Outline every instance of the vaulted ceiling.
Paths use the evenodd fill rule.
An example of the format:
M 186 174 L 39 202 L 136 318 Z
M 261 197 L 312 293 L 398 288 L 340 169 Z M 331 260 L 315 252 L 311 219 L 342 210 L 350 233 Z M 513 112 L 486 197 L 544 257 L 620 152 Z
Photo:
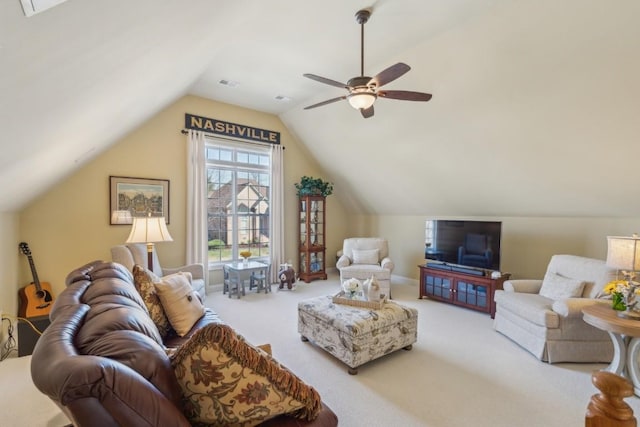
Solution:
M 164 0 L 70 0 L 27 19 L 18 0 L 0 1 L 0 211 L 15 211 L 177 99 L 192 94 L 279 115 L 295 137 L 306 146 L 336 185 L 336 193 L 352 211 L 378 214 L 480 216 L 638 216 L 640 200 L 636 195 L 635 172 L 640 150 L 640 54 L 640 3 L 634 0 L 369 0 L 308 2 L 292 0 Z M 365 74 L 372 75 L 399 61 L 409 64 L 413 69 L 386 88 L 433 93 L 433 100 L 423 103 L 377 99 L 375 116 L 366 120 L 344 100 L 308 111 L 302 107 L 345 94 L 341 89 L 303 78 L 305 72 L 344 82 L 360 73 L 360 31 L 354 12 L 367 6 L 374 12 L 365 27 Z M 220 85 L 219 80 L 237 81 L 237 87 Z

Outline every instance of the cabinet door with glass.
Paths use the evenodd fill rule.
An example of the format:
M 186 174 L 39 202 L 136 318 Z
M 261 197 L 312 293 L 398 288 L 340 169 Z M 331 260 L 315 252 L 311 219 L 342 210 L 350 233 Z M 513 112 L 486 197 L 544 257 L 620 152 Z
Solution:
M 325 261 L 325 228 L 326 222 L 325 197 L 319 196 L 300 196 L 299 201 L 299 266 L 298 270 L 300 279 L 308 283 L 312 280 L 317 279 L 327 280 Z

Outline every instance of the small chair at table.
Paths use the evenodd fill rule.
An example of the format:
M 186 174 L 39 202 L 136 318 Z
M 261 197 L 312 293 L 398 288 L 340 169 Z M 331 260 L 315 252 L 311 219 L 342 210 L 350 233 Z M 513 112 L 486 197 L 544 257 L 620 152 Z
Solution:
M 223 294 L 227 292 L 230 299 L 233 293 L 240 299 L 241 294 L 245 295 L 244 281 L 240 280 L 238 274 L 230 274 L 230 268 L 226 265 L 223 266 L 224 279 L 223 290 Z
M 257 293 L 264 289 L 265 293 L 271 292 L 271 283 L 269 283 L 270 277 L 271 262 L 265 262 L 266 268 L 262 270 L 252 273 L 250 279 L 249 290 L 254 289 L 252 288 L 257 287 Z

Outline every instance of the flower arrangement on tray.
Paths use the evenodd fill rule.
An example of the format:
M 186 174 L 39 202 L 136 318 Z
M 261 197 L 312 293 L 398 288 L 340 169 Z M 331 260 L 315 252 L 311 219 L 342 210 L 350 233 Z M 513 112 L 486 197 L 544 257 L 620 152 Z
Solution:
M 379 294 L 379 286 L 374 286 L 373 290 L 377 293 L 373 299 L 367 294 L 374 281 L 373 277 L 365 281 L 364 283 L 357 279 L 353 278 L 346 280 L 342 283 L 342 291 L 333 296 L 332 300 L 334 303 L 347 305 L 364 308 L 381 309 L 387 301 L 387 296 L 383 294 Z
M 362 282 L 355 278 L 350 278 L 352 279 L 345 280 L 342 285 L 343 290 L 346 298 L 354 298 L 358 295 L 362 293 L 363 289 Z

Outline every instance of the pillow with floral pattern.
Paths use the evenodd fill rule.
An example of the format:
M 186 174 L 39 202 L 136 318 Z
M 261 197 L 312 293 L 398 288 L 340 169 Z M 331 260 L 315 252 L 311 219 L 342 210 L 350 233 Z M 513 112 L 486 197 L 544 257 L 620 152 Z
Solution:
M 285 413 L 300 419 L 311 420 L 316 418 L 321 408 L 320 396 L 314 388 L 308 385 L 264 351 L 249 344 L 230 327 L 224 324 L 214 323 L 205 326 L 197 332 L 172 355 L 172 365 L 182 392 L 183 411 L 193 425 L 238 426 L 252 426 Z
M 162 338 L 165 338 L 171 329 L 171 325 L 166 315 L 158 294 L 155 287 L 154 283 L 159 282 L 161 279 L 151 271 L 140 265 L 136 264 L 133 268 L 133 275 L 135 288 L 141 296 L 146 306 L 150 316 L 157 328 Z

